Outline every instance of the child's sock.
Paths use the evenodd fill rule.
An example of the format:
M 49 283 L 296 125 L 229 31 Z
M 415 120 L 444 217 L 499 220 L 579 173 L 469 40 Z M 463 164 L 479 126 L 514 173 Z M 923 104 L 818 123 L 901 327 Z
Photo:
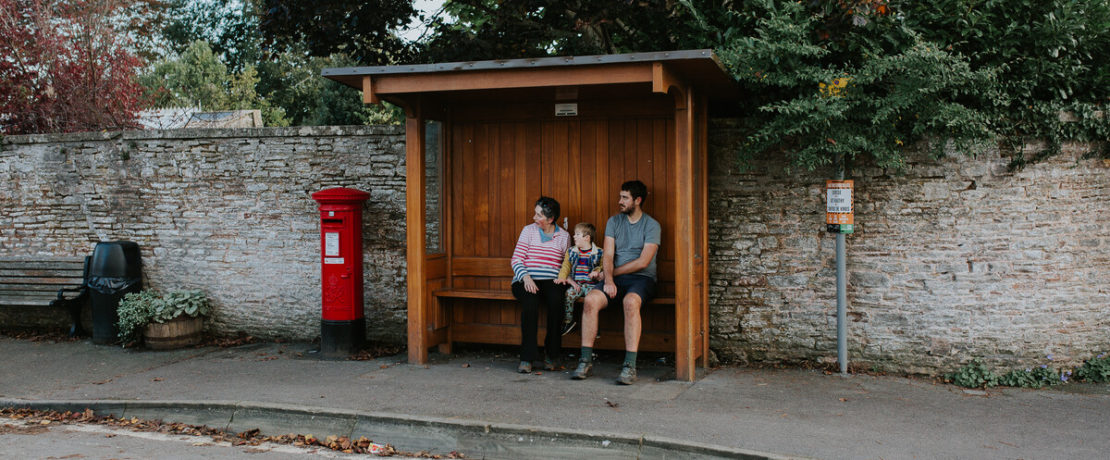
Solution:
M 636 362 L 637 352 L 630 351 L 626 351 L 625 359 L 623 365 L 625 367 L 629 367 L 635 369 L 636 367 Z
M 582 347 L 581 352 L 580 361 L 585 362 L 592 362 L 593 348 L 591 347 Z

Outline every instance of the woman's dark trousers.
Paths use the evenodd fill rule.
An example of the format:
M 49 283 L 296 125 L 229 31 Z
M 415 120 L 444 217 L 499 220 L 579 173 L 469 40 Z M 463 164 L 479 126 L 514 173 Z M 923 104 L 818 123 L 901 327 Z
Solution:
M 545 353 L 550 360 L 558 360 L 561 353 L 561 332 L 563 320 L 563 300 L 567 287 L 563 285 L 556 285 L 553 280 L 540 280 L 535 282 L 538 288 L 538 292 L 534 294 L 527 292 L 522 282 L 512 283 L 512 292 L 515 298 L 519 300 L 521 307 L 521 333 L 522 339 L 520 360 L 528 362 L 541 360 L 537 346 L 537 337 L 539 310 L 541 303 L 546 305 L 547 320 L 546 322 Z

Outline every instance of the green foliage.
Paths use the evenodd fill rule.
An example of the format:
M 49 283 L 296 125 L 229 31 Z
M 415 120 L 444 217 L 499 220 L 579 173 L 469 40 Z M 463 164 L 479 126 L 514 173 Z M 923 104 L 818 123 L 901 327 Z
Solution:
M 1105 113 L 1110 96 L 1110 3 L 1103 0 L 937 0 L 939 1 L 906 3 L 906 25 L 921 31 L 928 39 L 969 57 L 973 67 L 997 69 L 1000 73 L 999 90 L 1005 94 L 1004 102 L 984 107 L 995 121 L 996 128 L 1013 154 L 1012 166 L 1018 167 L 1058 153 L 1065 140 L 1101 142 L 1104 150 L 1110 137 L 1110 119 Z M 1025 146 L 1043 141 L 1047 146 L 1030 159 L 1025 156 Z M 1061 122 L 1061 113 L 1075 121 Z
M 1011 370 L 998 379 L 998 384 L 1003 386 L 1027 388 L 1039 388 L 1065 383 L 1072 371 L 1066 371 L 1062 373 L 1045 365 L 1039 367 Z
M 1110 94 L 1110 3 L 1100 0 L 941 0 L 934 2 L 892 2 L 885 0 L 847 0 L 835 2 L 801 2 L 784 0 L 591 2 L 448 0 L 444 9 L 455 21 L 433 18 L 431 35 L 417 59 L 425 62 L 706 48 L 714 48 L 744 88 L 738 110 L 751 130 L 741 153 L 744 158 L 766 151 L 790 156 L 793 166 L 812 170 L 830 165 L 835 157 L 869 158 L 882 167 L 900 167 L 907 148 L 924 143 L 936 154 L 951 151 L 974 152 L 1001 139 L 1014 153 L 1015 166 L 1051 155 L 1067 140 L 1102 142 L 1098 155 L 1109 156 L 1110 118 L 1106 113 Z M 1026 159 L 1023 146 L 1035 142 L 1047 141 L 1047 148 Z M 821 90 L 835 81 L 848 82 L 835 93 Z
M 323 68 L 353 66 L 357 63 L 340 53 L 326 57 L 311 57 L 300 53 L 292 52 L 280 54 L 277 59 L 261 63 L 259 67 L 260 79 L 257 91 L 267 95 L 267 100 L 272 104 L 283 108 L 291 125 L 341 125 L 396 124 L 404 116 L 395 114 L 393 110 L 379 106 L 363 105 L 360 91 L 319 76 Z
M 140 76 L 140 82 L 154 102 L 154 107 L 175 107 L 198 106 L 205 110 L 260 109 L 266 126 L 284 126 L 288 124 L 282 108 L 272 106 L 268 100 L 260 96 L 256 89 L 259 79 L 255 66 L 247 65 L 240 73 L 230 73 L 227 67 L 206 42 L 199 40 L 194 42 L 176 59 L 164 60 L 156 64 L 151 71 Z
M 118 324 L 120 341 L 126 345 L 135 342 L 141 338 L 143 328 L 152 322 L 163 323 L 182 315 L 194 317 L 211 315 L 211 308 L 204 293 L 199 291 L 173 291 L 164 295 L 152 290 L 145 290 L 138 293 L 131 293 L 124 296 L 120 303 L 118 310 L 119 319 Z
M 169 18 L 161 31 L 161 37 L 171 53 L 181 54 L 196 41 L 202 40 L 208 43 L 216 55 L 235 73 L 243 71 L 247 65 L 257 65 L 262 58 L 261 41 L 258 31 L 259 16 L 255 0 L 173 0 L 168 3 Z
M 980 359 L 973 359 L 972 361 L 955 372 L 944 376 L 945 379 L 956 385 L 968 388 L 984 388 L 997 385 L 999 377 L 982 363 Z
M 742 153 L 745 157 L 767 151 L 780 152 L 790 157 L 794 166 L 812 170 L 832 164 L 835 158 L 869 157 L 881 167 L 901 168 L 905 149 L 920 141 L 930 141 L 935 153 L 940 154 L 950 139 L 957 148 L 972 149 L 992 138 L 987 116 L 975 107 L 997 100 L 995 71 L 971 69 L 965 59 L 924 40 L 919 34 L 887 14 L 842 11 L 838 6 L 821 5 L 808 8 L 801 3 L 760 0 L 748 5 L 748 10 L 731 12 L 739 21 L 755 24 L 751 35 L 737 38 L 718 51 L 722 59 L 750 94 L 762 95 L 753 103 L 758 111 L 753 117 L 756 128 L 749 136 Z
M 710 32 L 702 26 L 691 10 L 675 1 L 653 0 L 605 2 L 589 1 L 524 0 L 509 2 L 494 0 L 447 0 L 443 6 L 451 21 L 439 17 L 431 19 L 432 35 L 422 46 L 418 59 L 425 62 L 435 62 L 536 57 L 551 55 L 586 55 L 668 50 L 705 47 L 709 41 L 703 38 Z
M 1100 354 L 1093 358 L 1086 360 L 1082 366 L 1076 370 L 1076 377 L 1082 380 L 1097 383 L 1105 383 L 1110 382 L 1110 357 L 1105 354 Z
M 362 65 L 382 65 L 400 62 L 409 57 L 409 49 L 392 31 L 405 26 L 415 14 L 412 2 L 405 0 L 336 0 L 324 2 L 317 2 L 294 0 L 258 0 L 260 17 L 259 30 L 263 39 L 263 46 L 268 52 L 275 54 L 299 48 L 304 49 L 312 56 L 327 56 L 338 53 L 346 53 Z

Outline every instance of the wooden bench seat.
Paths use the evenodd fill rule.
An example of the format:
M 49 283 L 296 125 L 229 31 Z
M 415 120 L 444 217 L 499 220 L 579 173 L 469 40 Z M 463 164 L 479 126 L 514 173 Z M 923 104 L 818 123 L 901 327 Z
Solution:
M 84 334 L 80 322 L 80 313 L 87 297 L 85 286 L 85 278 L 87 271 L 87 258 L 0 258 L 0 308 L 9 307 L 64 307 L 70 312 L 72 322 L 70 335 Z
M 518 345 L 520 341 L 519 310 L 515 306 L 516 299 L 509 290 L 500 289 L 443 288 L 433 291 L 433 295 L 444 312 L 445 323 L 430 335 L 433 341 L 441 345 L 440 351 L 450 353 L 452 342 Z M 664 352 L 675 352 L 673 322 L 675 298 L 671 297 L 658 297 L 651 300 L 641 315 L 645 320 L 642 329 L 639 349 L 643 351 Z M 599 316 L 599 337 L 595 342 L 595 349 L 623 350 L 623 314 L 620 308 L 606 308 Z M 563 347 L 570 349 L 579 347 L 581 343 L 580 326 L 563 337 Z M 541 313 L 538 340 L 542 343 L 547 333 L 542 325 L 546 317 Z M 488 306 L 490 302 L 501 304 L 500 308 Z
M 483 299 L 488 300 L 516 300 L 511 291 L 499 290 L 471 289 L 440 289 L 433 293 L 436 297 L 449 298 Z M 675 301 L 674 297 L 657 297 L 649 301 L 648 305 L 674 305 Z M 580 297 L 579 302 L 583 301 Z

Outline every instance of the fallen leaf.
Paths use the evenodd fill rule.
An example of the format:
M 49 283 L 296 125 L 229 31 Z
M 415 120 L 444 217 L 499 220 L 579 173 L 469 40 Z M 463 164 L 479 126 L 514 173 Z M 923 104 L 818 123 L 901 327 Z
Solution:
M 470 366 L 470 364 L 469 363 L 465 363 L 460 367 L 465 368 L 469 368 Z
M 164 379 L 160 377 L 157 377 L 152 379 L 153 382 L 160 382 L 164 380 Z
M 613 408 L 617 408 L 621 405 L 619 403 L 615 403 L 610 401 L 606 401 L 607 406 Z

